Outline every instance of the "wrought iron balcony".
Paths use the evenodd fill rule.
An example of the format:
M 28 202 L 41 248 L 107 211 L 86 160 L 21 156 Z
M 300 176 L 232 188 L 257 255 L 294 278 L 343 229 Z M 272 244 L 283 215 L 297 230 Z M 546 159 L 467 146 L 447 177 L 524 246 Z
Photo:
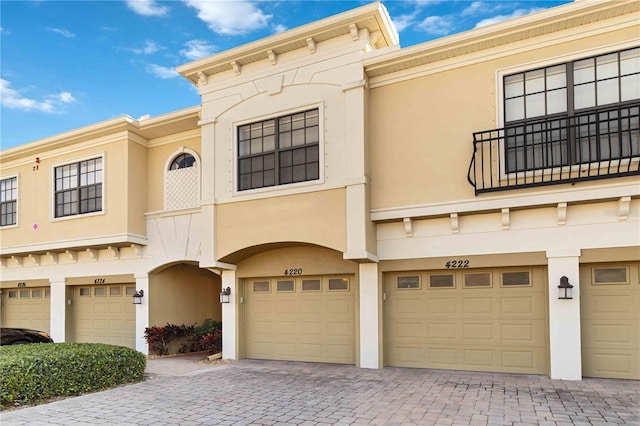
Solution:
M 555 116 L 523 121 L 503 128 L 474 133 L 474 151 L 468 171 L 468 181 L 475 189 L 475 194 L 530 187 L 569 183 L 599 179 L 606 179 L 640 174 L 639 164 L 640 156 L 640 103 L 636 102 L 596 109 L 572 116 Z

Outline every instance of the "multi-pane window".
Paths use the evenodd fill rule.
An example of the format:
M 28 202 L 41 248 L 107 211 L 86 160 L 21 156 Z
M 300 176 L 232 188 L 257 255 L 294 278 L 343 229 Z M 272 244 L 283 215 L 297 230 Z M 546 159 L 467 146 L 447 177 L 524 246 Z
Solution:
M 319 179 L 319 109 L 314 109 L 307 111 L 283 116 L 259 122 L 243 125 L 238 128 L 238 190 L 245 190 Z
M 512 172 L 640 156 L 639 127 L 638 119 L 640 94 L 640 48 L 626 50 L 510 75 L 504 77 L 504 98 L 506 149 L 506 172 Z
M 17 221 L 17 198 L 18 194 L 17 181 L 16 177 L 9 178 L 0 180 L 0 226 L 16 225 Z
M 95 158 L 88 160 L 82 161 L 75 163 L 56 167 L 54 172 L 55 176 L 55 217 L 62 217 L 88 213 L 102 211 L 102 187 L 103 177 L 102 158 Z
M 193 167 L 195 162 L 195 158 L 193 155 L 184 153 L 186 154 L 181 154 L 174 158 L 170 165 L 169 170 L 174 170 L 186 168 Z

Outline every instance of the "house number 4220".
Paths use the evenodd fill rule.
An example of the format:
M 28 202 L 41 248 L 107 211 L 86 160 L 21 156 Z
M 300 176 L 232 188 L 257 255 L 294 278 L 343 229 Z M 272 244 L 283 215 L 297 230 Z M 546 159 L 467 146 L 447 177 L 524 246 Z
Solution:
M 302 275 L 302 268 L 291 268 L 289 269 L 285 269 L 284 274 L 286 276 L 295 276 Z

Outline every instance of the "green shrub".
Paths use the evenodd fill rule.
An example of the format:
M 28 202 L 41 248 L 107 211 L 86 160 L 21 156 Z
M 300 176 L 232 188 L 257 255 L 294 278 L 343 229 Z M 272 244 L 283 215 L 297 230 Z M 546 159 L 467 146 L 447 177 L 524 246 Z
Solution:
M 222 323 L 209 318 L 204 320 L 201 325 L 179 325 L 167 323 L 164 327 L 154 326 L 146 328 L 144 336 L 149 346 L 149 350 L 154 354 L 161 355 L 166 355 L 170 353 L 182 353 L 204 351 L 212 353 L 221 351 L 221 343 Z
M 50 397 L 73 395 L 101 390 L 123 384 L 142 380 L 146 364 L 145 355 L 132 349 L 119 346 L 95 343 L 54 343 L 46 344 L 13 345 L 0 347 L 0 376 L 2 383 L 0 390 L 0 406 L 30 404 Z

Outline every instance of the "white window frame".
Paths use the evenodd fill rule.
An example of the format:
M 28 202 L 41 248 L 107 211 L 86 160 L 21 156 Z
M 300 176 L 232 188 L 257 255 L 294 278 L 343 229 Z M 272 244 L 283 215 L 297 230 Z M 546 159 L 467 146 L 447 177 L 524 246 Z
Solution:
M 107 164 L 105 151 L 72 159 L 61 161 L 51 165 L 50 170 L 50 180 L 49 185 L 50 201 L 50 222 L 55 222 L 104 215 L 107 213 L 106 185 L 107 179 Z M 77 163 L 101 157 L 102 163 L 102 210 L 88 213 L 82 213 L 61 217 L 56 217 L 55 213 L 56 209 L 55 192 L 55 169 L 58 167 Z
M 14 175 L 10 175 L 6 176 L 0 178 L 0 180 L 6 180 L 16 178 L 16 184 L 17 192 L 15 201 L 16 203 L 15 211 L 16 213 L 16 223 L 10 225 L 0 226 L 0 229 L 4 230 L 8 229 L 17 228 L 19 225 L 20 213 L 19 215 L 20 209 L 20 177 L 18 173 Z
M 556 56 L 536 61 L 529 62 L 506 68 L 500 68 L 496 70 L 495 74 L 496 96 L 495 100 L 496 120 L 497 128 L 505 128 L 504 91 L 504 77 L 508 75 L 520 73 L 541 68 L 549 67 L 614 52 L 640 47 L 637 41 L 627 41 L 622 43 L 616 43 L 591 49 L 587 49 L 570 53 L 565 55 Z M 499 178 L 503 180 L 528 177 L 557 174 L 568 168 L 571 173 L 578 172 L 585 170 L 612 167 L 617 167 L 620 160 L 616 160 L 605 162 L 553 167 L 525 172 L 509 172 L 505 171 L 506 163 L 503 158 L 499 163 L 500 167 L 499 174 Z M 501 153 L 506 153 L 504 144 L 504 140 L 501 140 L 499 149 Z M 630 164 L 640 162 L 640 158 L 632 158 Z
M 297 193 L 296 189 L 312 186 L 321 185 L 325 183 L 325 163 L 324 159 L 325 155 L 324 126 L 324 102 L 318 102 L 297 106 L 298 107 L 282 110 L 266 115 L 257 116 L 241 121 L 233 122 L 231 131 L 233 135 L 233 165 L 232 169 L 233 177 L 233 189 L 232 194 L 239 197 L 248 195 L 266 193 L 275 191 L 288 193 Z M 238 140 L 238 128 L 243 125 L 255 123 L 288 115 L 308 111 L 314 109 L 318 109 L 319 131 L 318 149 L 319 147 L 319 162 L 318 179 L 307 181 L 284 184 L 252 189 L 243 190 L 239 190 L 239 163 Z

